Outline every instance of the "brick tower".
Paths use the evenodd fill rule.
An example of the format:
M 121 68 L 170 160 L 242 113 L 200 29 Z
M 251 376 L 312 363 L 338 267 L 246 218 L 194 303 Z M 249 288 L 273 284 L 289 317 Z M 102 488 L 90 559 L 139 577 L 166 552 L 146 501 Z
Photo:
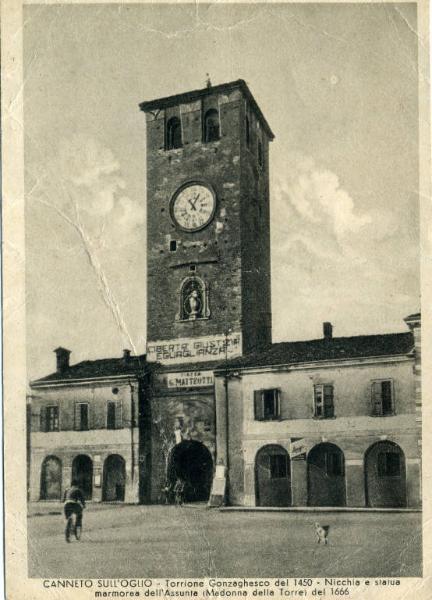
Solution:
M 210 368 L 228 358 L 262 349 L 271 344 L 270 234 L 269 195 L 269 142 L 275 137 L 245 82 L 240 80 L 141 103 L 140 108 L 147 114 L 147 360 L 162 365 L 154 387 L 153 416 L 162 408 L 156 399 L 169 396 L 173 401 L 169 419 L 165 412 L 162 421 L 167 421 L 168 431 L 156 433 L 152 439 L 152 464 L 154 484 L 158 486 L 163 478 L 160 456 L 155 453 L 156 446 L 161 450 L 165 438 L 172 438 L 171 425 L 176 433 L 176 441 L 194 440 L 207 445 L 214 459 L 213 377 Z M 210 410 L 198 415 L 193 398 L 205 395 Z

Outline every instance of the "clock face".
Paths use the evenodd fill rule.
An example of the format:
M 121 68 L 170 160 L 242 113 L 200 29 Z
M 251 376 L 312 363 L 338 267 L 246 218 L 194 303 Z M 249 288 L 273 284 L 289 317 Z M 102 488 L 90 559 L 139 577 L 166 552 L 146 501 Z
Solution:
M 202 229 L 212 220 L 216 206 L 216 199 L 214 194 L 210 188 L 202 184 L 194 183 L 186 186 L 177 191 L 172 200 L 171 211 L 173 219 L 180 228 L 189 231 L 196 231 Z

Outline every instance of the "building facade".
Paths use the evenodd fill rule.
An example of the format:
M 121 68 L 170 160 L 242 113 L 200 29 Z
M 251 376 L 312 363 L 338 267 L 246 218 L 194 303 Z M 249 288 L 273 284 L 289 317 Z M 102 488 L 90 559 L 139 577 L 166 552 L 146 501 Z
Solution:
M 272 344 L 271 321 L 269 147 L 274 134 L 244 81 L 237 81 L 145 102 L 139 106 L 145 115 L 147 134 L 147 354 L 134 358 L 125 350 L 123 357 L 69 364 L 69 351 L 58 347 L 56 372 L 31 384 L 29 456 L 30 500 L 58 499 L 73 476 L 78 479 L 88 498 L 97 501 L 162 502 L 179 477 L 185 482 L 186 500 L 254 506 L 290 506 L 417 507 L 420 503 L 421 405 L 420 380 L 420 314 L 411 315 L 405 319 L 410 331 L 400 334 L 333 338 L 331 323 L 325 323 L 323 340 Z
M 145 357 L 131 357 L 127 350 L 122 358 L 87 361 L 71 366 L 69 362 L 70 351 L 59 347 L 56 351 L 57 357 L 57 368 L 54 373 L 31 384 L 30 481 L 30 500 L 60 500 L 65 488 L 70 485 L 72 479 L 77 479 L 87 500 L 138 502 L 140 495 L 145 496 L 145 477 L 139 478 L 148 454 L 145 435 L 140 435 L 140 431 L 149 430 L 144 424 Z
M 417 507 L 421 504 L 420 493 L 421 468 L 418 424 L 416 420 L 416 350 L 412 334 L 408 333 L 344 338 L 325 337 L 321 340 L 276 344 L 267 352 L 231 361 L 216 371 L 216 388 L 219 456 L 228 467 L 228 495 L 230 503 L 248 506 L 316 506 L 385 507 Z

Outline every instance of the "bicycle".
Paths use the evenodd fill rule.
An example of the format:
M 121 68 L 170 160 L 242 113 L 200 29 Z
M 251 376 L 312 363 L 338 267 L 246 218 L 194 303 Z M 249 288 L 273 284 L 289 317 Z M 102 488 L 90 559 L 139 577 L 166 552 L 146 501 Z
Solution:
M 72 532 L 78 542 L 81 538 L 82 528 L 82 524 L 77 524 L 78 516 L 76 513 L 74 513 L 68 517 L 67 520 L 65 532 L 66 541 L 70 544 L 70 539 Z

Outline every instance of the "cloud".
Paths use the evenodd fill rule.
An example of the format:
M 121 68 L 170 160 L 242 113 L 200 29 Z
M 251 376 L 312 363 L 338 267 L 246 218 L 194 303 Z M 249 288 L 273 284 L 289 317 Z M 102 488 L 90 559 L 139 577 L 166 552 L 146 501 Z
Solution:
M 296 154 L 287 154 L 283 165 L 279 165 L 277 178 L 272 189 L 272 222 L 273 312 L 280 315 L 275 328 L 277 339 L 290 339 L 290 329 L 298 331 L 303 328 L 307 338 L 311 320 L 319 324 L 323 320 L 343 321 L 346 325 L 345 335 L 373 331 L 383 325 L 382 314 L 402 315 L 418 304 L 417 287 L 412 272 L 415 259 L 410 251 L 413 242 L 402 238 L 397 216 L 377 201 L 371 210 L 362 196 L 354 197 L 342 184 L 337 174 L 317 164 L 313 158 Z
M 39 184 L 38 194 L 48 203 L 52 205 L 74 224 L 78 224 L 84 230 L 93 249 L 117 248 L 131 243 L 134 234 L 145 220 L 144 205 L 124 194 L 127 186 L 121 172 L 121 166 L 112 151 L 97 140 L 85 134 L 75 134 L 61 140 L 54 155 L 46 161 L 35 179 Z

